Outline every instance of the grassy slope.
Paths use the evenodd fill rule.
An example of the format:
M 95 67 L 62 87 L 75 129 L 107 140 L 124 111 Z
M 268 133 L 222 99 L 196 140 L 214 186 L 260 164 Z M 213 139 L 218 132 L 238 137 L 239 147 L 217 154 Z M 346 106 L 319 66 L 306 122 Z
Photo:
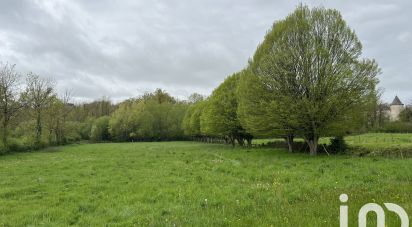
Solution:
M 350 136 L 346 136 L 345 140 L 350 147 L 349 150 L 355 154 L 367 154 L 370 156 L 377 156 L 400 157 L 412 157 L 412 134 L 400 133 L 368 133 L 366 134 Z M 277 141 L 284 142 L 284 139 L 256 139 L 253 144 L 262 144 L 267 143 L 273 141 Z M 319 142 L 323 144 L 330 144 L 330 138 L 325 138 L 321 138 Z M 295 141 L 304 141 L 300 138 L 296 138 Z
M 412 134 L 400 133 L 369 133 L 365 134 L 350 136 L 346 136 L 345 141 L 350 145 L 362 146 L 367 147 L 378 147 L 383 148 L 381 147 L 402 146 L 407 146 L 412 148 Z M 255 144 L 259 144 L 266 143 L 272 141 L 285 141 L 282 139 L 256 139 L 252 141 Z M 326 144 L 330 142 L 330 138 L 321 138 L 319 142 Z M 295 141 L 304 141 L 300 138 L 296 138 Z
M 410 216 L 412 212 L 412 159 L 358 158 L 346 156 L 322 156 L 313 158 L 303 154 L 289 154 L 284 151 L 269 149 L 233 149 L 227 146 L 186 142 L 167 142 L 163 143 L 138 143 L 75 145 L 33 153 L 23 153 L 5 156 L 0 156 L 0 226 L 33 225 L 57 226 L 68 225 L 102 225 L 108 223 L 123 225 L 180 225 L 191 226 L 195 225 L 292 226 L 338 226 L 340 202 L 338 198 L 341 193 L 349 194 L 350 219 L 354 227 L 359 208 L 364 204 L 370 202 L 393 202 L 403 206 Z M 387 225 L 391 226 L 399 221 L 392 213 L 387 212 Z
M 406 147 L 411 147 L 412 149 L 412 134 L 390 133 L 367 133 L 369 134 L 365 134 L 356 136 L 350 136 L 346 137 L 346 141 L 351 145 L 362 146 L 370 148 L 383 148 L 387 147 L 387 148 L 399 146 Z

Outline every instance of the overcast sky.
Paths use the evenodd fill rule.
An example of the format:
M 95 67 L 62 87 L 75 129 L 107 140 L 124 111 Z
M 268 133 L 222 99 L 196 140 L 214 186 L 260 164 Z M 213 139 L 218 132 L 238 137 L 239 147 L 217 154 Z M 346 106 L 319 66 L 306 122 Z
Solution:
M 59 92 L 71 89 L 76 100 L 90 100 L 105 96 L 117 101 L 159 88 L 163 88 L 171 94 L 182 99 L 195 92 L 207 95 L 229 75 L 242 69 L 275 20 L 282 19 L 298 5 L 300 1 L 246 0 L 227 1 L 223 0 L 170 0 L 156 1 L 116 0 L 83 1 L 67 0 L 45 1 L 36 0 L 30 1 L 0 0 L 0 61 L 16 64 L 17 69 L 24 74 L 30 71 L 43 76 L 55 78 Z M 375 58 L 384 72 L 380 76 L 380 86 L 385 89 L 384 100 L 390 102 L 397 93 L 403 102 L 412 102 L 412 8 L 412 0 L 399 1 L 353 0 L 347 1 L 303 1 L 310 6 L 322 6 L 339 9 L 351 28 L 355 30 L 363 44 L 365 57 Z

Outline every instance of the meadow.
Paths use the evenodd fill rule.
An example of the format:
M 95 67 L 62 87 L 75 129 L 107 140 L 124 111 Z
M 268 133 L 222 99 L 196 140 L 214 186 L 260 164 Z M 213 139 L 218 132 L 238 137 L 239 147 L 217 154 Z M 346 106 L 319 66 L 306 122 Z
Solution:
M 403 158 L 408 158 L 412 157 L 412 133 L 367 133 L 365 134 L 346 136 L 345 141 L 349 147 L 347 153 L 357 156 L 381 156 Z M 284 139 L 256 139 L 253 141 L 253 145 L 256 146 L 266 145 L 273 142 L 280 143 L 284 144 Z M 330 144 L 330 137 L 324 137 L 319 140 L 319 143 L 327 145 Z M 295 141 L 298 142 L 304 142 L 304 140 L 300 138 L 296 138 Z
M 226 145 L 191 142 L 142 142 L 140 143 L 112 143 L 71 145 L 46 149 L 38 152 L 28 153 L 17 153 L 0 157 L 0 226 L 104 226 L 316 226 L 339 226 L 339 195 L 345 193 L 349 195 L 349 214 L 350 226 L 357 226 L 357 214 L 361 206 L 370 202 L 380 203 L 391 202 L 401 205 L 410 216 L 412 212 L 412 159 L 376 157 L 355 157 L 351 155 L 318 156 L 313 158 L 307 154 L 289 154 L 286 150 L 271 148 L 232 148 Z M 387 226 L 399 226 L 399 220 L 392 212 L 386 212 Z

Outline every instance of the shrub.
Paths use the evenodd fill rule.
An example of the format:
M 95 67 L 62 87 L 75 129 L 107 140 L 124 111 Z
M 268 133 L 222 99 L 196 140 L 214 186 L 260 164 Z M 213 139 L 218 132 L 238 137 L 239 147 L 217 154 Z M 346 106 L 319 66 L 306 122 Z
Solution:
M 10 138 L 8 142 L 8 146 L 7 148 L 9 152 L 19 152 L 26 151 L 30 150 L 30 146 L 27 145 L 23 143 L 23 141 L 14 138 Z
M 81 127 L 81 123 L 73 121 L 68 121 L 67 123 L 66 121 L 65 134 L 65 138 L 63 138 L 63 144 L 79 141 L 81 138 L 81 136 L 79 128 Z
M 93 124 L 91 128 L 90 137 L 91 140 L 97 142 L 106 141 L 110 140 L 109 127 L 109 121 L 110 117 L 106 116 L 102 116 L 104 117 L 97 118 Z
M 391 133 L 411 133 L 412 131 L 412 122 L 402 122 L 398 121 L 396 122 L 391 122 L 385 123 L 383 127 L 377 129 L 378 132 Z
M 2 144 L 0 144 L 0 155 L 2 155 L 8 153 L 8 149 Z
M 400 146 L 382 147 L 378 147 L 372 148 L 368 147 L 356 146 L 351 146 L 350 149 L 352 155 L 361 156 L 372 156 L 374 157 L 379 156 L 395 158 L 412 158 L 412 150 L 408 147 Z
M 79 130 L 80 138 L 84 140 L 89 140 L 90 138 L 91 129 L 93 124 L 93 121 L 91 120 L 87 120 L 86 122 L 80 123 Z
M 15 152 L 21 152 L 33 150 L 35 149 L 32 144 L 27 142 L 25 138 L 9 138 L 8 141 L 8 145 L 6 146 L 3 145 L 5 144 L 0 144 L 0 154 L 3 154 Z
M 346 152 L 348 147 L 343 137 L 342 136 L 338 136 L 330 139 L 330 143 L 327 147 L 328 152 L 331 153 L 335 154 L 340 153 L 344 153 Z

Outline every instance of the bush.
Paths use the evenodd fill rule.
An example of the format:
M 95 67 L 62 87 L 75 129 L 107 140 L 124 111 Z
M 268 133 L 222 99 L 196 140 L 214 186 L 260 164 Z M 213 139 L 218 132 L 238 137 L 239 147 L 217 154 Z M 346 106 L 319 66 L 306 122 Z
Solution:
M 342 136 L 339 136 L 331 138 L 330 143 L 327 147 L 328 152 L 334 154 L 340 153 L 344 153 L 346 152 L 348 147 L 343 137 Z
M 75 142 L 81 140 L 80 127 L 81 129 L 81 123 L 73 121 L 67 121 L 65 127 L 65 138 L 63 138 L 63 144 Z
M 306 142 L 302 141 L 294 141 L 292 145 L 293 152 L 296 153 L 308 153 L 309 151 L 309 147 Z M 262 144 L 261 147 L 268 147 L 277 148 L 288 149 L 288 146 L 286 142 L 282 140 L 278 140 L 276 141 L 272 141 Z M 318 153 L 324 153 L 324 148 L 323 150 L 322 144 L 319 144 L 318 149 Z
M 104 117 L 97 118 L 93 124 L 91 128 L 90 137 L 91 140 L 97 142 L 106 141 L 110 140 L 109 127 L 109 123 L 110 117 L 106 116 L 102 116 Z
M 8 149 L 2 144 L 0 144 L 0 155 L 2 155 L 8 153 Z
M 9 138 L 8 141 L 8 145 L 6 146 L 3 145 L 5 144 L 0 144 L 0 154 L 3 154 L 15 152 L 22 152 L 29 151 L 34 149 L 32 145 L 30 143 L 26 143 L 26 142 L 24 139 L 20 138 Z
M 358 146 L 351 146 L 350 149 L 352 155 L 361 156 L 370 156 L 375 157 L 379 156 L 395 158 L 412 158 L 412 150 L 408 147 L 400 146 L 382 147 L 378 147 L 374 148 Z
M 10 138 L 8 142 L 8 148 L 9 152 L 19 152 L 26 151 L 30 150 L 30 146 L 27 145 L 23 143 L 23 141 L 17 139 L 11 138 Z
M 90 138 L 91 129 L 93 124 L 93 121 L 91 120 L 87 120 L 86 122 L 82 123 L 80 123 L 79 129 L 78 129 L 80 137 L 83 140 L 89 140 Z
M 383 127 L 381 127 L 376 130 L 377 132 L 392 133 L 411 133 L 412 131 L 412 122 L 402 122 L 396 121 L 398 122 L 391 122 L 385 123 Z

